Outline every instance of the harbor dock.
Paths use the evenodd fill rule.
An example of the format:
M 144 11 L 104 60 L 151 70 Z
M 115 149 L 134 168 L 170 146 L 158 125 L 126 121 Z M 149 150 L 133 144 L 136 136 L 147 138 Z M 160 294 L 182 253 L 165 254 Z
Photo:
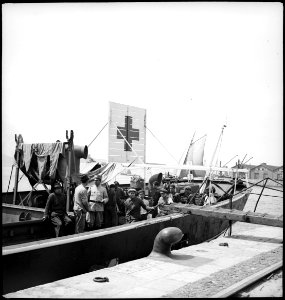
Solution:
M 283 228 L 237 222 L 232 227 L 231 236 L 226 232 L 218 238 L 199 244 L 172 251 L 172 256 L 149 256 L 121 264 L 72 277 L 6 294 L 4 298 L 183 298 L 210 297 L 221 298 L 233 295 L 283 266 Z

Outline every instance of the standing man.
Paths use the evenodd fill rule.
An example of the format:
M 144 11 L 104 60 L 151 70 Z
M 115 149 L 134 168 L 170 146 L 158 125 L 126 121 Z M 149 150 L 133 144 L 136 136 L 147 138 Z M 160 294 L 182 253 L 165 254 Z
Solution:
M 154 181 L 153 186 L 153 188 L 151 190 L 151 196 L 153 205 L 155 208 L 152 213 L 152 217 L 154 218 L 156 217 L 158 213 L 157 204 L 159 199 L 161 195 L 160 196 L 160 191 L 159 189 L 160 185 L 158 181 Z
M 118 206 L 119 210 L 122 212 L 124 212 L 124 204 L 125 198 L 126 200 L 125 194 L 122 188 L 119 187 L 119 182 L 117 181 L 114 182 L 115 188 L 116 199 Z
M 115 190 L 115 186 L 116 185 L 112 184 L 109 186 L 108 197 L 109 201 L 105 204 L 104 213 L 104 220 L 106 229 L 108 227 L 117 226 L 118 224 L 118 216 L 117 212 L 118 210 L 116 194 Z
M 130 223 L 140 221 L 141 217 L 141 207 L 145 209 L 147 211 L 153 210 L 153 208 L 151 207 L 146 206 L 142 200 L 140 198 L 136 197 L 136 190 L 134 189 L 129 189 L 128 192 L 129 197 L 125 202 L 126 222 L 126 223 Z
M 91 186 L 88 191 L 89 205 L 89 213 L 87 217 L 87 221 L 89 228 L 93 229 L 95 223 L 95 228 L 98 229 L 102 228 L 103 221 L 104 203 L 105 205 L 108 201 L 108 196 L 106 188 L 101 185 L 101 176 L 97 174 L 94 178 L 95 182 L 95 185 Z
M 144 203 L 147 207 L 150 206 L 150 201 L 144 198 L 145 197 L 145 193 L 144 190 L 139 190 L 138 192 L 138 196 Z M 141 209 L 141 220 L 147 220 L 149 215 L 147 210 L 145 210 L 142 206 Z
M 89 180 L 89 178 L 87 175 L 83 175 L 80 180 L 81 180 L 81 184 L 79 185 L 75 188 L 74 197 L 74 204 L 73 208 L 75 216 L 75 223 L 76 221 L 75 228 L 75 233 L 80 233 L 84 232 L 86 216 L 86 214 L 89 210 L 88 203 L 87 189 L 87 185 Z
M 66 209 L 66 198 L 64 194 L 62 192 L 62 188 L 60 184 L 59 183 L 55 183 L 54 188 L 54 192 L 49 195 L 47 201 L 45 208 L 43 220 L 50 218 L 52 224 L 53 224 L 55 232 L 56 237 L 58 237 L 60 233 L 60 230 L 63 224 L 67 226 L 72 223 L 72 221 L 67 214 Z

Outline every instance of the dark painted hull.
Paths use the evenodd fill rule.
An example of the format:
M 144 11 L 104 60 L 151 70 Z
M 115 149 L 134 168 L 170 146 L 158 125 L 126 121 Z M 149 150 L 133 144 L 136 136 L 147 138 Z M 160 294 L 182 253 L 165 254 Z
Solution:
M 117 257 L 120 263 L 144 257 L 150 254 L 153 246 L 153 242 L 156 236 L 163 228 L 170 227 L 179 227 L 189 240 L 189 245 L 203 242 L 215 236 L 228 227 L 230 221 L 195 215 L 184 215 L 176 213 L 166 216 L 130 224 L 73 235 L 17 245 L 3 247 L 3 294 L 73 276 L 91 271 L 93 265 L 107 266 L 106 262 Z M 246 203 L 249 193 L 236 196 L 233 200 L 233 209 L 237 209 L 242 210 Z M 226 200 L 216 205 L 225 208 L 229 208 L 229 202 Z

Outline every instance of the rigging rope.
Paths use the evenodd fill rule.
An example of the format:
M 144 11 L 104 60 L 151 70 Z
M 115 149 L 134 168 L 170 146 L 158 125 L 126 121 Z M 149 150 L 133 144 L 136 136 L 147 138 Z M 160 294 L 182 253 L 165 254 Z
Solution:
M 109 123 L 108 121 L 96 136 L 91 142 L 88 146 L 89 148 L 90 146 L 99 135 L 107 125 Z
M 156 137 L 150 130 L 150 129 L 145 126 L 148 131 L 149 129 L 149 131 L 154 137 L 163 147 L 168 153 L 175 161 L 178 165 L 179 163 L 174 157 L 166 148 Z

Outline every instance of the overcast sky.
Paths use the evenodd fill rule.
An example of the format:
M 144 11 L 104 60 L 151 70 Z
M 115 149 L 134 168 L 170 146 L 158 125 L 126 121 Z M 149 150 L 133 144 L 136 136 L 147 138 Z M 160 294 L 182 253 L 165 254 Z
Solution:
M 220 156 L 223 165 L 237 154 L 241 161 L 247 154 L 245 161 L 253 156 L 249 163 L 254 164 L 266 163 L 278 166 L 283 164 L 283 3 L 205 2 L 158 3 L 74 3 L 2 4 L 2 153 L 12 156 L 15 148 L 14 134 L 22 134 L 26 143 L 65 141 L 65 130 L 74 130 L 74 141 L 76 145 L 88 145 L 108 121 L 109 113 L 109 101 L 146 108 L 147 126 L 157 139 L 147 131 L 146 162 L 174 163 L 173 157 L 179 160 L 189 143 L 195 131 L 197 139 L 207 133 L 205 160 L 210 161 L 223 125 L 227 126 L 224 131 Z M 88 149 L 92 157 L 107 159 L 108 151 L 108 131 L 106 127 Z

